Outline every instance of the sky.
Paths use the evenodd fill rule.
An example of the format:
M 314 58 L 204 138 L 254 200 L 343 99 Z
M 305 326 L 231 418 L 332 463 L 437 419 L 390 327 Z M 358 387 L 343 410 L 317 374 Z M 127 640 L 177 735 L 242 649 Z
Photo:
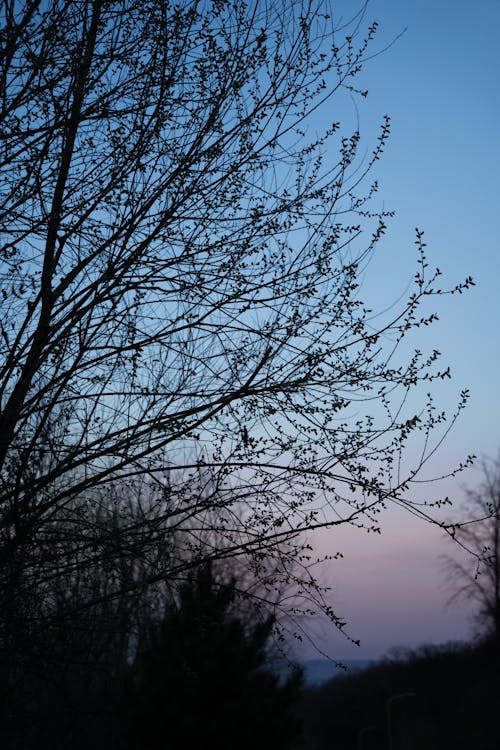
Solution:
M 405 289 L 415 270 L 414 227 L 424 229 L 429 259 L 442 270 L 450 285 L 471 275 L 477 285 L 466 294 L 444 299 L 438 306 L 440 322 L 431 329 L 426 329 L 422 346 L 439 349 L 454 378 L 439 390 L 440 406 L 453 406 L 461 389 L 470 389 L 470 403 L 439 453 L 434 469 L 445 472 L 472 452 L 479 457 L 498 454 L 500 410 L 497 389 L 500 356 L 498 284 L 500 276 L 499 199 L 500 44 L 500 0 L 477 0 L 473 3 L 456 0 L 370 0 L 366 19 L 380 22 L 374 48 L 382 49 L 393 40 L 391 47 L 368 63 L 360 79 L 370 94 L 359 110 L 361 137 L 373 141 L 384 113 L 390 114 L 392 126 L 390 142 L 374 176 L 380 181 L 380 205 L 397 212 L 375 260 L 367 269 L 365 283 L 368 294 L 385 303 L 394 301 Z M 386 513 L 382 535 L 367 535 L 352 529 L 320 535 L 314 544 L 320 554 L 341 550 L 345 558 L 323 569 L 322 581 L 331 587 L 330 600 L 335 610 L 348 620 L 347 631 L 362 643 L 358 649 L 334 632 L 333 628 L 317 622 L 312 635 L 317 646 L 334 659 L 379 658 L 390 648 L 465 639 L 470 633 L 468 605 L 445 607 L 448 597 L 441 555 L 460 555 L 439 530 L 394 508 Z M 475 466 L 437 489 L 437 494 L 450 495 L 458 511 L 463 498 L 463 485 L 476 486 L 482 474 Z M 356 4 L 346 1 L 333 4 L 346 19 Z M 303 657 L 318 656 L 311 645 L 298 649 Z

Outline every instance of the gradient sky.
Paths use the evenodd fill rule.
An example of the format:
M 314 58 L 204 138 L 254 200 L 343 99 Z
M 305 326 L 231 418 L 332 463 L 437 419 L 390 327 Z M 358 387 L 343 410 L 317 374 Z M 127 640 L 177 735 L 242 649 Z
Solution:
M 500 276 L 499 206 L 500 126 L 500 44 L 500 0 L 476 0 L 475 4 L 456 0 L 370 0 L 366 18 L 380 23 L 374 47 L 383 48 L 406 28 L 405 32 L 385 53 L 370 61 L 360 78 L 370 95 L 359 111 L 362 138 L 370 145 L 385 112 L 392 117 L 392 138 L 375 174 L 380 184 L 380 205 L 397 211 L 376 259 L 367 270 L 366 289 L 378 299 L 392 303 L 403 290 L 415 271 L 414 228 L 424 229 L 430 260 L 442 270 L 449 284 L 471 275 L 478 285 L 465 295 L 444 299 L 438 306 L 440 321 L 433 329 L 424 329 L 423 348 L 439 348 L 454 377 L 439 390 L 440 405 L 450 407 L 463 387 L 471 389 L 469 407 L 440 451 L 435 470 L 446 470 L 469 454 L 496 455 L 500 444 L 498 382 L 500 366 L 498 285 Z M 332 587 L 331 601 L 338 612 L 348 620 L 351 636 L 362 639 L 359 650 L 333 634 L 332 629 L 318 624 L 314 635 L 317 644 L 335 658 L 376 658 L 395 645 L 413 646 L 464 638 L 468 635 L 467 606 L 445 608 L 446 593 L 440 555 L 454 551 L 439 530 L 400 511 L 387 511 L 382 536 L 368 535 L 348 529 L 316 538 L 319 552 L 342 550 L 346 558 L 324 569 L 322 579 Z M 481 479 L 477 467 L 437 489 L 438 494 L 449 494 L 460 505 L 463 483 L 472 486 Z M 345 0 L 333 4 L 346 19 L 357 5 Z M 300 655 L 315 656 L 313 649 L 303 648 Z

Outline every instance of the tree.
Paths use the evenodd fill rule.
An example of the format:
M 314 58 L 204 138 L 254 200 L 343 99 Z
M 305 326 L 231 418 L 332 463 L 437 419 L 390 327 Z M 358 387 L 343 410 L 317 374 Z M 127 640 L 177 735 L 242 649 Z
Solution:
M 464 561 L 449 557 L 444 558 L 449 584 L 453 591 L 450 601 L 463 598 L 471 602 L 474 608 L 474 620 L 478 634 L 492 639 L 500 648 L 500 456 L 495 460 L 484 459 L 481 464 L 483 480 L 477 489 L 467 489 L 464 515 L 467 520 L 454 526 L 454 538 L 470 553 Z
M 10 570 L 2 569 L 2 582 L 11 584 L 0 588 L 0 725 L 2 729 L 2 745 L 6 748 L 87 748 L 114 747 L 118 731 L 117 710 L 121 689 L 135 645 L 147 628 L 161 616 L 169 592 L 158 584 L 142 590 L 139 582 L 161 563 L 161 559 L 171 554 L 174 535 L 169 535 L 168 544 L 159 545 L 154 532 L 154 509 L 148 506 L 156 499 L 144 497 L 144 488 L 127 486 L 96 494 L 86 508 L 79 504 L 65 509 L 67 518 L 78 516 L 82 530 L 78 536 L 75 523 L 70 535 L 64 527 L 64 517 L 58 517 L 38 550 L 30 549 L 17 568 L 17 576 Z M 96 545 L 95 550 L 80 542 L 89 526 Z M 119 588 L 129 589 L 132 581 L 136 586 L 122 597 L 109 596 Z
M 418 264 L 411 293 L 399 308 L 377 317 L 360 298 L 359 278 L 385 232 L 388 214 L 375 206 L 377 182 L 366 182 L 389 138 L 388 116 L 368 158 L 359 157 L 360 133 L 332 119 L 316 136 L 315 112 L 328 120 L 336 99 L 366 96 L 355 84 L 377 29 L 360 13 L 341 31 L 329 2 L 292 0 L 277 2 L 126 0 L 4 0 L 1 13 L 1 216 L 0 523 L 1 583 L 12 610 L 24 611 L 17 594 L 21 577 L 43 587 L 54 569 L 71 577 L 74 549 L 89 568 L 105 559 L 119 561 L 131 544 L 147 555 L 149 531 L 160 546 L 175 532 L 189 541 L 180 557 L 166 556 L 139 579 L 111 577 L 109 586 L 68 607 L 68 615 L 161 581 L 179 579 L 202 561 L 245 556 L 259 570 L 269 555 L 292 561 L 304 567 L 297 585 L 317 593 L 302 533 L 347 522 L 378 530 L 378 511 L 392 500 L 424 513 L 407 492 L 434 448 L 431 432 L 444 422 L 431 400 L 417 404 L 408 394 L 450 373 L 438 365 L 439 352 L 404 351 L 408 333 L 435 320 L 427 300 L 444 292 L 435 283 L 440 271 L 429 271 L 422 234 L 417 232 Z M 156 512 L 139 522 L 130 515 L 118 528 L 121 541 L 116 545 L 90 508 L 107 488 L 133 481 L 142 476 L 160 497 Z M 400 457 L 412 438 L 421 435 L 424 451 L 403 474 Z M 473 282 L 469 279 L 450 291 L 461 291 Z M 325 606 L 336 626 L 342 622 Z
M 291 741 L 297 738 L 299 727 L 291 710 L 300 690 L 300 673 L 292 674 L 282 681 L 269 667 L 269 640 L 273 625 L 273 616 L 253 622 L 242 618 L 235 606 L 235 580 L 217 584 L 209 566 L 204 566 L 180 589 L 178 603 L 170 605 L 162 622 L 152 628 L 145 643 L 141 644 L 134 668 L 134 678 L 125 707 L 125 714 L 128 719 L 126 735 L 133 738 L 132 746 L 142 748 L 170 747 L 174 750 L 186 747 L 252 748 L 289 748 Z

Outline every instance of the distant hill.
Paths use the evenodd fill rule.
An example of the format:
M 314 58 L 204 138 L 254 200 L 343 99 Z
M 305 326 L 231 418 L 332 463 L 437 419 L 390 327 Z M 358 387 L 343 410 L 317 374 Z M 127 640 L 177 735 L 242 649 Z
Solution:
M 303 664 L 310 689 L 306 690 L 298 711 L 304 733 L 303 750 L 376 750 L 385 750 L 389 747 L 421 750 L 500 750 L 500 724 L 497 719 L 500 703 L 500 656 L 495 642 L 486 641 L 481 643 L 429 645 L 372 664 L 360 661 L 355 669 L 341 677 L 341 673 L 323 660 L 312 660 Z M 329 674 L 340 678 L 328 681 Z
M 368 668 L 374 664 L 373 660 L 359 659 L 342 661 L 343 666 L 347 669 L 337 666 L 335 662 L 327 659 L 309 659 L 297 661 L 298 666 L 302 668 L 304 673 L 304 679 L 306 687 L 315 687 L 321 685 L 338 676 L 355 673 Z M 283 677 L 291 671 L 292 667 L 289 663 L 280 660 L 274 668 Z
M 335 677 L 361 671 L 370 667 L 374 662 L 371 660 L 362 659 L 346 660 L 341 663 L 347 668 L 342 669 L 328 659 L 311 659 L 299 662 L 300 666 L 304 669 L 304 675 L 305 681 L 308 686 L 314 686 L 322 684 Z

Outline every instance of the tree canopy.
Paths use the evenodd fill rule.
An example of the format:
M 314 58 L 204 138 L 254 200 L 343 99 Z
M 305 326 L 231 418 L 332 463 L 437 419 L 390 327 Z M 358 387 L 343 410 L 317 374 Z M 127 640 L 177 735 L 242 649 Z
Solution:
M 120 575 L 106 577 L 105 589 L 89 585 L 84 600 L 58 596 L 57 615 L 133 594 L 140 587 L 181 578 L 202 561 L 243 556 L 257 577 L 266 575 L 266 558 L 275 557 L 269 587 L 289 583 L 316 599 L 339 628 L 343 624 L 324 603 L 309 564 L 303 532 L 350 522 L 378 530 L 378 512 L 388 502 L 402 503 L 427 518 L 432 510 L 412 500 L 411 485 L 449 427 L 428 394 L 433 381 L 450 376 L 437 351 L 407 347 L 412 332 L 436 320 L 428 300 L 444 292 L 426 258 L 422 232 L 416 232 L 417 262 L 412 288 L 401 304 L 378 316 L 361 297 L 360 278 L 384 236 L 389 213 L 379 208 L 374 170 L 389 137 L 389 117 L 383 118 L 377 142 L 361 146 L 360 128 L 342 123 L 344 93 L 360 104 L 367 93 L 356 85 L 378 30 L 361 9 L 346 26 L 339 23 L 334 4 L 320 0 L 169 2 L 158 0 L 4 0 L 0 13 L 1 229 L 0 428 L 0 571 L 5 611 L 24 611 L 17 592 L 37 592 L 47 618 L 54 597 L 50 582 L 61 578 L 73 586 L 77 570 L 120 569 Z M 423 448 L 404 470 L 400 458 L 415 435 Z M 121 503 L 124 487 L 137 498 L 140 484 L 151 502 Z M 471 278 L 448 291 L 463 291 Z

